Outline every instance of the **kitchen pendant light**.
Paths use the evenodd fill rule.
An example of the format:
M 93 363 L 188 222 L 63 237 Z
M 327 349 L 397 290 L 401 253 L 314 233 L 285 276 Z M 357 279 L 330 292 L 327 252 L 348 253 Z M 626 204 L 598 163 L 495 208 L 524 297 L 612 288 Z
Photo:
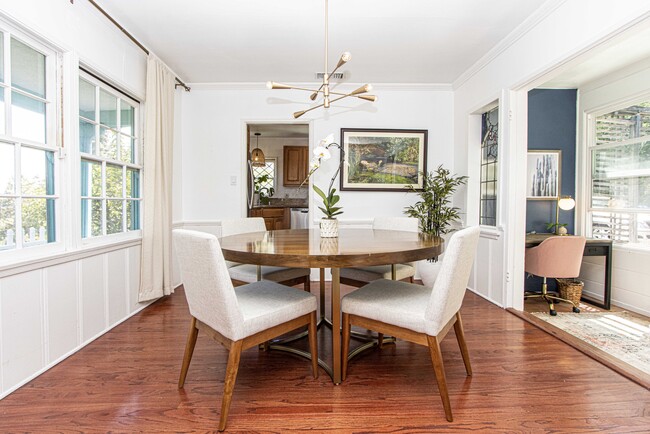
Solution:
M 259 137 L 262 133 L 257 132 L 255 133 L 256 139 L 256 147 L 251 152 L 251 163 L 253 167 L 264 167 L 266 163 L 265 162 L 265 156 L 263 152 L 259 147 Z
M 293 114 L 293 118 L 298 118 L 308 112 L 315 109 L 322 107 L 326 109 L 330 107 L 331 103 L 338 101 L 347 97 L 354 97 L 368 101 L 374 102 L 378 98 L 374 95 L 366 95 L 366 93 L 372 90 L 371 84 L 366 84 L 348 93 L 335 92 L 330 90 L 330 85 L 329 80 L 340 67 L 352 59 L 350 52 L 344 52 L 341 56 L 335 68 L 329 73 L 327 72 L 328 66 L 328 0 L 325 0 L 325 47 L 324 70 L 322 83 L 318 89 L 311 89 L 284 84 L 271 81 L 267 82 L 267 89 L 286 89 L 302 90 L 311 92 L 310 100 L 315 101 L 321 93 L 323 98 L 322 103 L 304 110 L 298 111 Z M 330 96 L 336 96 L 331 99 Z

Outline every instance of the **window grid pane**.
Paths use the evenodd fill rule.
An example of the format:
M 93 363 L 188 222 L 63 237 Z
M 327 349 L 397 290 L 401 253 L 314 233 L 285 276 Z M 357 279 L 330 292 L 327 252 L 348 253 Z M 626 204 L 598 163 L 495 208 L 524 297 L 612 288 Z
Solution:
M 82 159 L 82 238 L 113 234 L 140 229 L 140 170 L 136 168 L 126 167 L 126 163 L 137 164 L 139 154 L 135 151 L 138 140 L 135 136 L 135 119 L 137 119 L 137 107 L 125 100 L 111 89 L 104 88 L 101 82 L 85 76 L 79 81 L 81 99 L 84 92 L 87 96 L 83 111 L 80 100 L 80 148 L 82 152 L 105 158 L 105 163 Z M 99 95 L 99 105 L 93 97 Z M 92 201 L 90 197 L 98 197 Z
M 253 175 L 259 190 L 268 191 L 272 188 L 274 188 L 275 182 L 275 160 L 267 159 L 265 161 L 265 166 L 261 167 L 253 167 Z M 261 182 L 257 181 L 260 177 L 267 175 L 267 180 Z
M 41 98 L 45 98 L 45 94 L 46 86 L 45 87 L 46 78 L 45 55 L 44 55 L 18 40 L 11 38 L 11 76 L 12 86 L 17 89 L 24 91 Z
M 48 132 L 49 117 L 55 114 L 54 104 L 47 108 L 55 88 L 48 88 L 55 80 L 54 53 L 44 47 L 37 51 L 27 37 L 24 41 L 9 36 L 6 32 L 0 31 L 0 81 L 7 87 L 0 87 L 0 134 L 9 136 L 6 143 L 0 143 L 0 250 L 15 249 L 56 242 L 56 221 L 57 195 L 55 183 L 56 164 L 55 153 L 58 147 L 53 130 Z M 49 149 L 37 149 L 28 142 L 33 142 L 37 146 Z
M 650 175 L 650 102 L 645 102 L 596 117 L 595 130 L 595 143 L 591 149 L 591 208 L 591 219 L 592 237 L 597 238 L 610 239 L 620 243 L 637 243 L 650 244 Z
M 498 154 L 498 106 L 482 115 L 482 128 L 480 184 L 480 225 L 496 226 L 497 194 L 497 190 L 498 168 L 497 164 Z

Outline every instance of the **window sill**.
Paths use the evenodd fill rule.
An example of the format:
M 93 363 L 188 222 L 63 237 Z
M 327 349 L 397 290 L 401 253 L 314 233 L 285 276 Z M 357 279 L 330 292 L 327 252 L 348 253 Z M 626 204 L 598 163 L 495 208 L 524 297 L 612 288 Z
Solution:
M 480 237 L 483 238 L 493 240 L 499 240 L 503 233 L 503 227 L 485 226 L 480 225 Z
M 617 244 L 613 243 L 611 248 L 615 251 L 629 252 L 640 253 L 650 254 L 650 245 L 638 244 Z
M 35 270 L 81 259 L 135 246 L 140 245 L 142 241 L 140 237 L 104 243 L 100 244 L 96 243 L 85 245 L 77 249 L 55 253 L 34 255 L 33 257 L 11 263 L 0 263 L 0 278 Z

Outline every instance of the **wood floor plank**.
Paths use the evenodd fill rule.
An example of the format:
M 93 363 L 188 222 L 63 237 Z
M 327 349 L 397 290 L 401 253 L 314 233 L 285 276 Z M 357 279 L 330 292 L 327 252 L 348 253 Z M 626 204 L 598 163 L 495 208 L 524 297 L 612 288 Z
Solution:
M 228 422 L 227 432 L 295 432 L 316 431 L 336 433 L 423 433 L 472 430 L 480 432 L 648 432 L 650 425 L 650 392 L 539 329 L 468 292 L 462 311 L 465 330 L 474 375 L 468 378 L 453 332 L 441 344 L 454 420 L 453 424 L 446 422 L 427 348 L 403 342 L 363 354 L 350 362 L 347 380 L 336 388 L 324 372 L 314 381 L 308 361 L 280 352 L 262 352 L 255 349 L 243 351 Z M 149 432 L 212 431 L 217 429 L 227 358 L 226 351 L 207 337 L 199 335 L 184 389 L 176 389 L 186 338 L 189 312 L 181 289 L 122 324 L 0 402 L 0 432 L 25 431 L 108 432 Z M 319 336 L 319 350 L 324 358 L 329 357 L 328 336 Z

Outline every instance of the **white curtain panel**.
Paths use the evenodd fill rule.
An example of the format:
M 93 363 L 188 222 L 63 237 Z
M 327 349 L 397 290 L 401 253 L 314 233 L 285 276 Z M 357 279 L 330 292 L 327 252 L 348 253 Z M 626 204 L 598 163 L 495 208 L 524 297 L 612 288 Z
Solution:
M 149 55 L 147 65 L 143 169 L 143 216 L 141 262 L 141 275 L 139 295 L 139 301 L 146 301 L 168 295 L 173 291 L 172 285 L 171 240 L 172 209 L 171 205 L 172 157 L 174 113 L 175 76 L 156 56 Z

